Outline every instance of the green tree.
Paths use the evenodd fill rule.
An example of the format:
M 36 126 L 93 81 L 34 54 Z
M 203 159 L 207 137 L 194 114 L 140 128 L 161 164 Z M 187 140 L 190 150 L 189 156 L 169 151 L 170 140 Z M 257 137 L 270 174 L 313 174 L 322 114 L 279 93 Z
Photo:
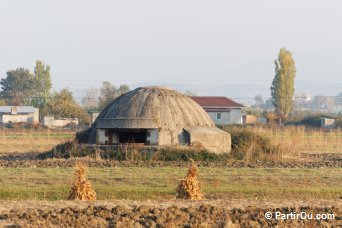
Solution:
M 47 102 L 47 98 L 50 96 L 51 92 L 52 83 L 51 82 L 50 71 L 50 67 L 49 65 L 45 66 L 44 62 L 42 61 L 37 60 L 34 72 L 35 76 L 34 77 L 34 84 L 35 90 L 33 104 L 35 107 L 39 107 L 41 115 L 45 115 L 46 114 Z
M 0 84 L 1 88 L 0 95 L 0 99 L 2 99 L 9 105 L 31 105 L 31 97 L 34 91 L 34 76 L 27 69 L 21 68 L 17 68 L 16 70 L 12 70 L 7 72 L 7 77 L 1 79 Z
M 296 69 L 294 59 L 293 61 L 292 53 L 283 47 L 279 52 L 278 59 L 279 60 L 275 60 L 275 76 L 273 80 L 271 88 L 272 101 L 275 108 L 275 112 L 279 118 L 280 124 L 284 120 L 286 120 L 288 116 L 292 109 L 293 103 L 294 85 L 294 81 L 296 74 Z
M 87 113 L 85 109 L 82 107 L 74 100 L 72 92 L 67 88 L 63 88 L 58 94 L 58 92 L 54 93 L 51 100 L 47 105 L 47 110 L 48 114 L 55 116 L 57 118 L 79 118 L 80 123 L 90 123 L 90 117 Z

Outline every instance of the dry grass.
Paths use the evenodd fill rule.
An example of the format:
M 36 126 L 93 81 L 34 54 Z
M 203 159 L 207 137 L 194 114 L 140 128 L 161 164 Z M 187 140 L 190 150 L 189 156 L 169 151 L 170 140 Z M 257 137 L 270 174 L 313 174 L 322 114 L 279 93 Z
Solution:
M 238 126 L 230 127 L 227 129 L 238 130 L 244 128 L 265 136 L 269 138 L 273 144 L 278 146 L 281 152 L 282 160 L 293 159 L 299 159 L 301 152 L 313 152 L 317 153 L 322 152 L 327 152 L 342 153 L 342 129 L 322 130 L 324 129 L 307 129 L 302 126 L 288 126 L 266 125 L 257 125 L 255 126 Z
M 96 200 L 96 193 L 93 189 L 89 180 L 87 180 L 85 166 L 80 163 L 78 163 L 75 168 L 75 172 L 74 174 L 76 179 L 74 185 L 70 191 L 70 193 L 68 199 L 71 200 L 75 200 L 92 201 Z
M 33 130 L 27 129 L 0 129 L 0 153 L 21 152 L 41 152 L 50 150 L 57 145 L 61 143 L 67 142 L 75 136 L 75 132 L 71 131 L 61 131 L 43 130 L 41 129 L 37 130 L 31 129 Z
M 197 177 L 199 173 L 197 166 L 196 166 L 193 161 L 192 163 L 185 178 L 180 180 L 181 181 L 178 187 L 177 186 L 177 191 L 176 198 L 179 199 L 201 200 L 204 199 L 204 195 L 201 192 L 198 182 Z
M 302 126 L 287 126 L 283 127 L 273 126 L 266 127 L 262 126 L 255 126 L 251 128 L 255 131 L 265 134 L 277 143 L 281 143 L 281 144 L 298 151 L 311 151 L 338 152 L 342 152 L 342 129 L 322 130 L 324 129 L 307 129 Z

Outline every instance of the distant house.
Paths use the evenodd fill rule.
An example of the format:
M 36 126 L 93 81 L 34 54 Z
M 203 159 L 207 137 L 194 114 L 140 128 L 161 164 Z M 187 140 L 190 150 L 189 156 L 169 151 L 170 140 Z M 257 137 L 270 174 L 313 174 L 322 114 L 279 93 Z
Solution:
M 242 114 L 241 110 L 244 106 L 226 97 L 222 97 L 200 96 L 191 96 L 191 98 L 201 106 L 209 115 L 213 121 L 216 125 L 242 124 Z
M 0 106 L 0 123 L 6 124 L 9 123 L 27 123 L 34 124 L 39 123 L 39 109 L 32 106 Z

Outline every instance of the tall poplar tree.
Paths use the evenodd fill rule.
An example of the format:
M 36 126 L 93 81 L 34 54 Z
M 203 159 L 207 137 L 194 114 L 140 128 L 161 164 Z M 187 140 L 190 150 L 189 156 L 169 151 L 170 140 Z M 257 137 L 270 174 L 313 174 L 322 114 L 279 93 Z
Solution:
M 284 120 L 286 120 L 293 107 L 294 84 L 294 80 L 296 75 L 296 70 L 295 63 L 292 56 L 292 53 L 285 48 L 281 48 L 278 55 L 278 60 L 275 60 L 275 76 L 272 83 L 271 90 L 272 102 L 275 107 L 276 114 L 279 116 L 280 123 Z
M 46 67 L 43 61 L 36 60 L 36 65 L 34 70 L 35 92 L 34 96 L 35 96 L 34 100 L 33 105 L 40 108 L 40 111 L 41 115 L 47 114 L 46 113 L 46 109 L 48 101 L 47 99 L 51 94 L 51 88 L 52 86 L 50 74 L 50 67 L 48 64 Z

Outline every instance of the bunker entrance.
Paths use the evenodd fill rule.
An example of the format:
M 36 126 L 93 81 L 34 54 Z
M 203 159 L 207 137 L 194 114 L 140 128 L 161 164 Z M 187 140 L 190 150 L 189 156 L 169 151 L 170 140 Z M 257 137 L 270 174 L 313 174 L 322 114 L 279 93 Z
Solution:
M 109 144 L 132 143 L 146 144 L 147 140 L 147 131 L 142 129 L 126 129 L 124 130 L 111 130 L 107 132 L 108 136 Z
M 119 137 L 119 143 L 146 143 L 146 131 L 139 131 L 137 132 L 120 132 L 118 133 Z

